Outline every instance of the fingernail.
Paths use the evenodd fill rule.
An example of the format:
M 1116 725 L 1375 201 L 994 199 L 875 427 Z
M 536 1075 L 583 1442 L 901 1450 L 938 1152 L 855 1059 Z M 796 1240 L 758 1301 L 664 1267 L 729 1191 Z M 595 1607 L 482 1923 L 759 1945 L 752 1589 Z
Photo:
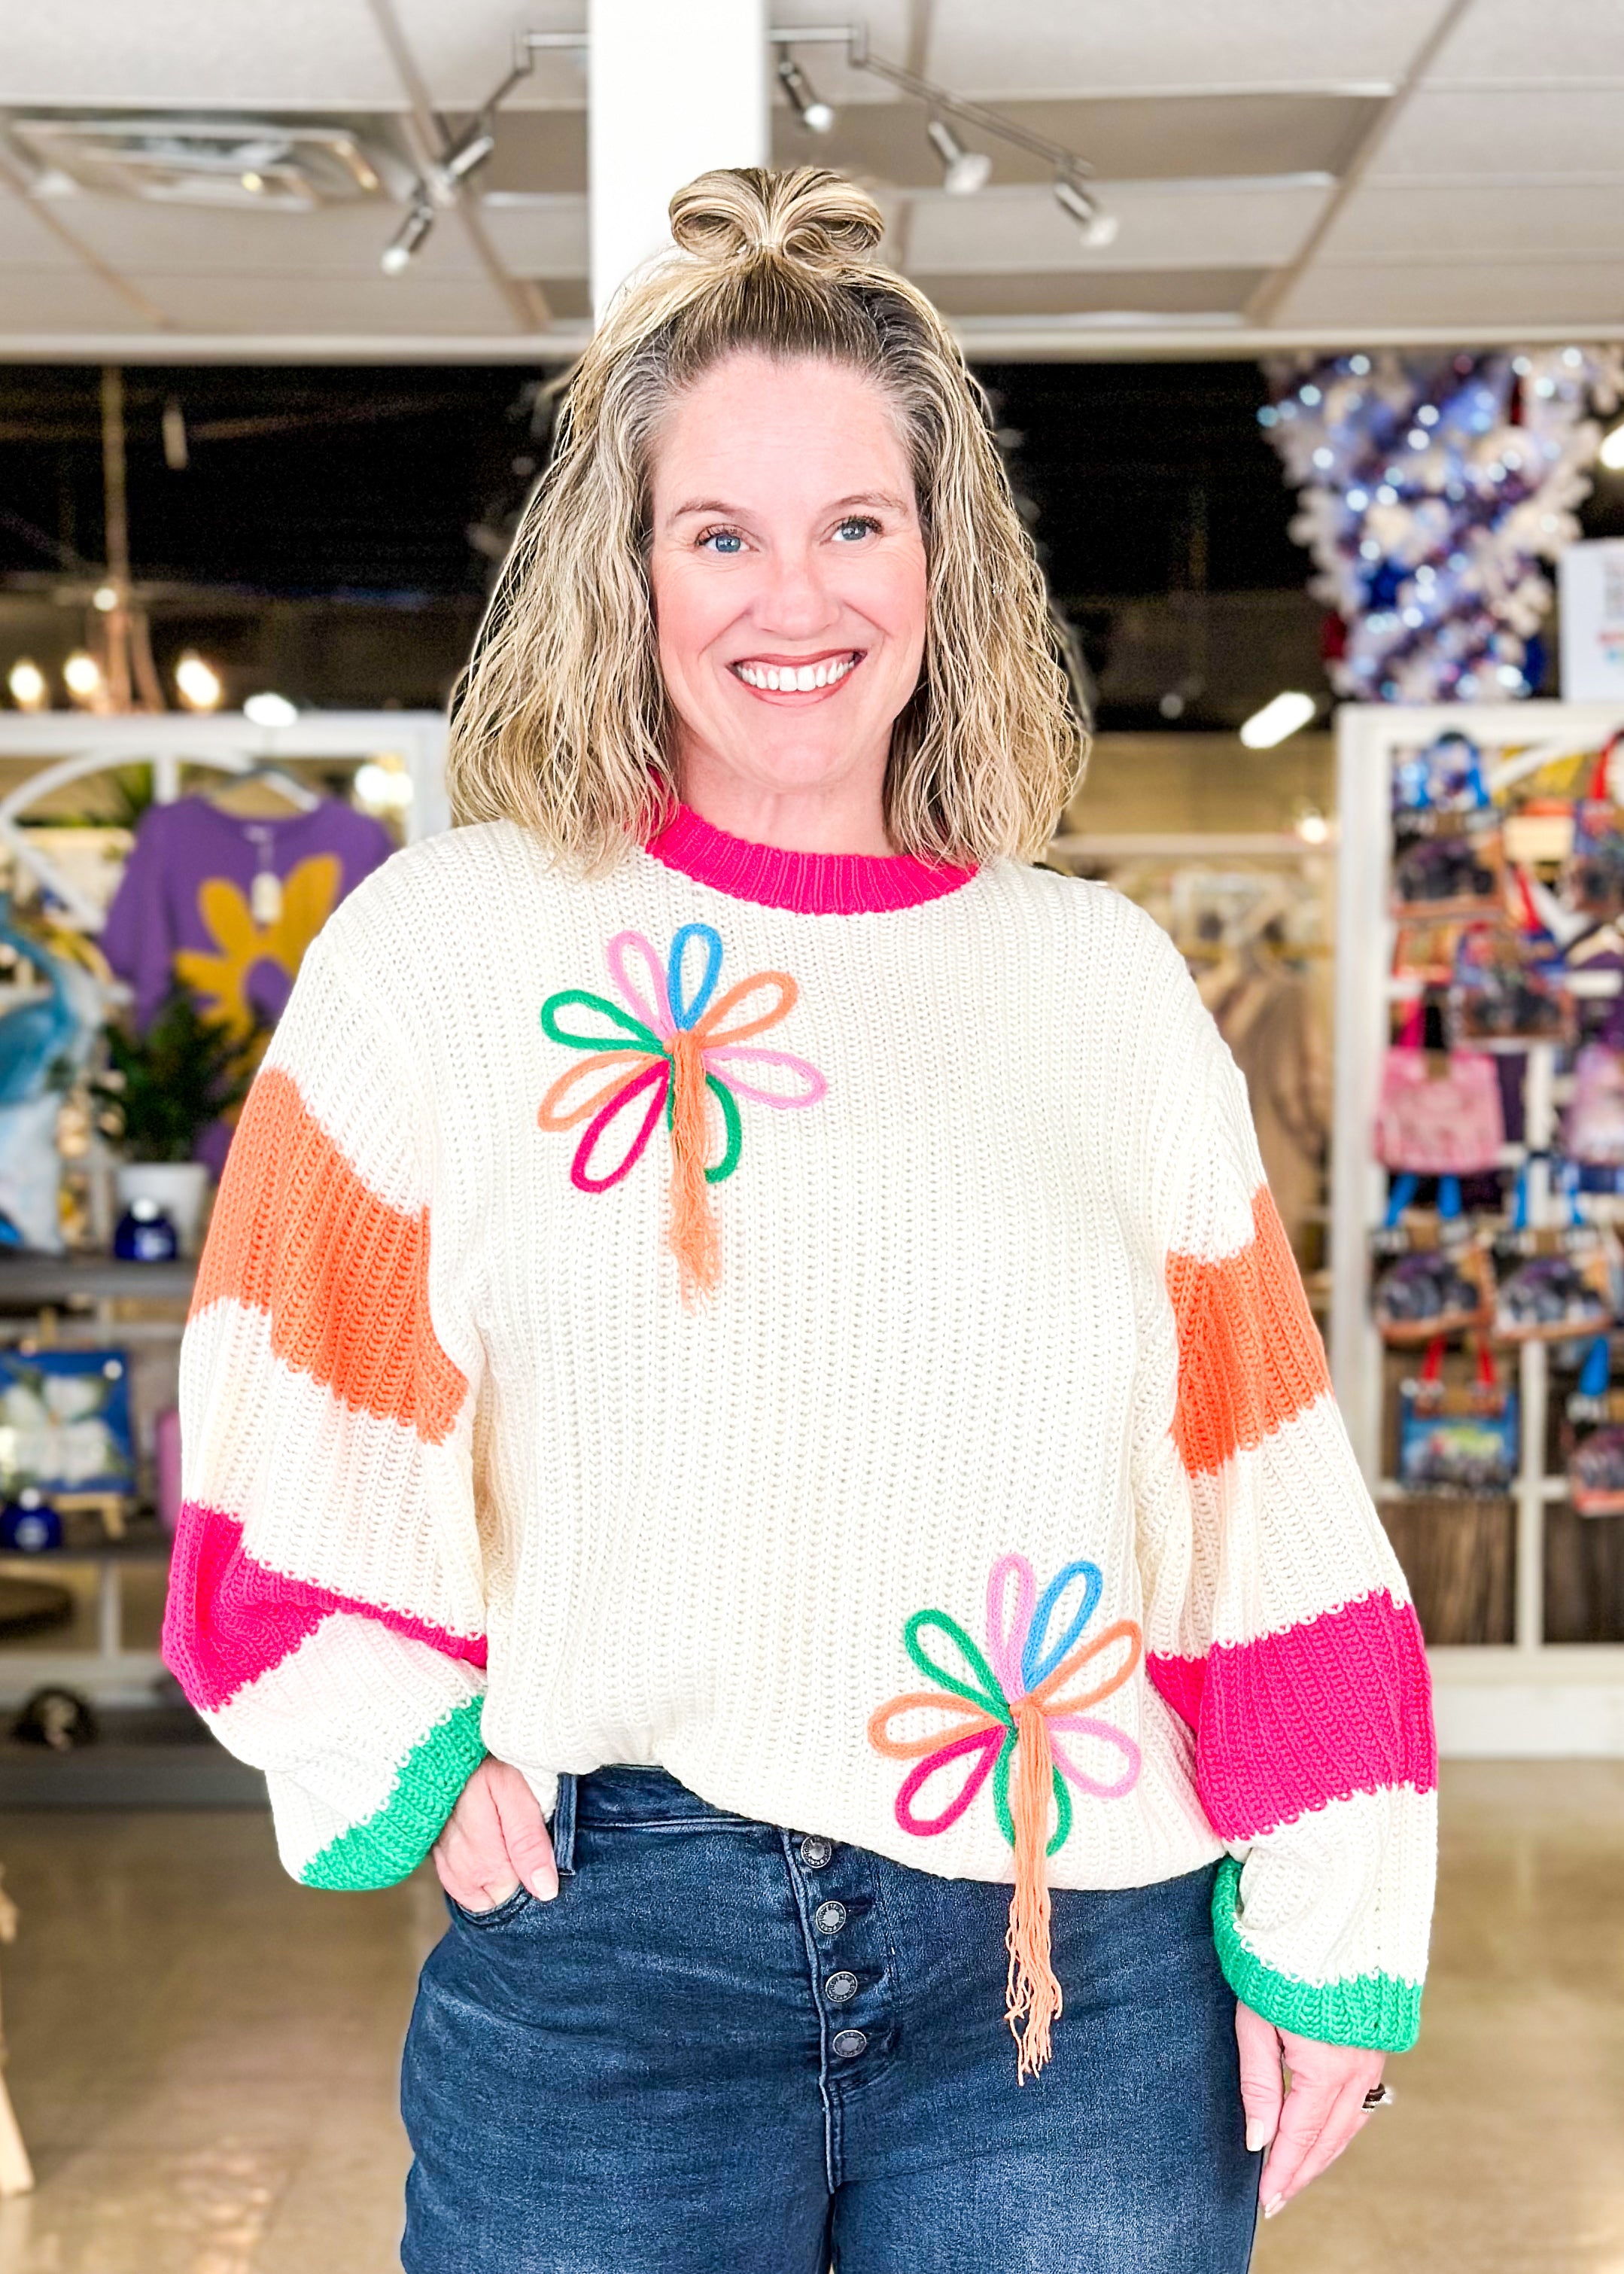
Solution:
M 1264 2206 L 1264 2217 L 1270 2219 L 1276 2215 L 1284 2208 L 1286 2200 L 1284 2195 L 1277 2195 Z
M 1245 2131 L 1245 2143 L 1248 2152 L 1259 2152 L 1267 2146 L 1271 2136 L 1271 2128 L 1267 2120 L 1259 2118 L 1248 2120 Z
M 558 1883 L 555 1881 L 551 1884 L 542 1883 L 537 1886 L 532 1891 L 538 1901 L 550 1901 L 555 1899 L 559 1892 Z

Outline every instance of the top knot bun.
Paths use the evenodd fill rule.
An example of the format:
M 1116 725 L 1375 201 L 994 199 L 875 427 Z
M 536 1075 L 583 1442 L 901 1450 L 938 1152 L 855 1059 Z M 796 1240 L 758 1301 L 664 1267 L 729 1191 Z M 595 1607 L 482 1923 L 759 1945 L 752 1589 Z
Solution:
M 807 166 L 783 170 L 748 168 L 713 170 L 698 177 L 678 192 L 669 207 L 672 234 L 680 249 L 710 265 L 729 266 L 777 259 L 825 275 L 868 260 L 883 233 L 883 218 L 873 200 L 847 179 L 826 169 Z

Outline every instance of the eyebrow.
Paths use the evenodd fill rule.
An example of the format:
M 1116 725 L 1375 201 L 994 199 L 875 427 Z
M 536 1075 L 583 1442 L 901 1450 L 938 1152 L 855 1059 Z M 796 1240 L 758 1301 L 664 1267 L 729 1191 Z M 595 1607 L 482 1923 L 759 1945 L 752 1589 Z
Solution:
M 831 501 L 829 510 L 837 510 L 867 505 L 883 507 L 899 514 L 906 513 L 906 508 L 903 501 L 890 493 L 873 492 L 852 494 Z M 693 500 L 685 501 L 673 509 L 672 519 L 702 514 L 716 514 L 734 517 L 743 517 L 746 509 L 721 500 Z

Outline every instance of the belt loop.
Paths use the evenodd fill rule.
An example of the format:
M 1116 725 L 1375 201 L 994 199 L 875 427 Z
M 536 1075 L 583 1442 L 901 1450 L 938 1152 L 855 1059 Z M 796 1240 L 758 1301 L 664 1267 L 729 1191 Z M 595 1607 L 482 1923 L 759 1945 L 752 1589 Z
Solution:
M 558 1779 L 557 1797 L 552 1820 L 551 1832 L 555 1864 L 560 1875 L 573 1875 L 575 1870 L 574 1857 L 576 1794 L 576 1776 L 569 1773 L 560 1773 Z

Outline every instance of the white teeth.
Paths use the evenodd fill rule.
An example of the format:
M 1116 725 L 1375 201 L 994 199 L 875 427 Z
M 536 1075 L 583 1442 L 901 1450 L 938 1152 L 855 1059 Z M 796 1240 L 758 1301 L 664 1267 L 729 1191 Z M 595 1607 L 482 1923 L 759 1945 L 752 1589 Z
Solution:
M 809 691 L 840 681 L 853 667 L 855 658 L 849 656 L 800 666 L 780 666 L 752 662 L 741 662 L 733 666 L 746 684 L 767 691 Z

